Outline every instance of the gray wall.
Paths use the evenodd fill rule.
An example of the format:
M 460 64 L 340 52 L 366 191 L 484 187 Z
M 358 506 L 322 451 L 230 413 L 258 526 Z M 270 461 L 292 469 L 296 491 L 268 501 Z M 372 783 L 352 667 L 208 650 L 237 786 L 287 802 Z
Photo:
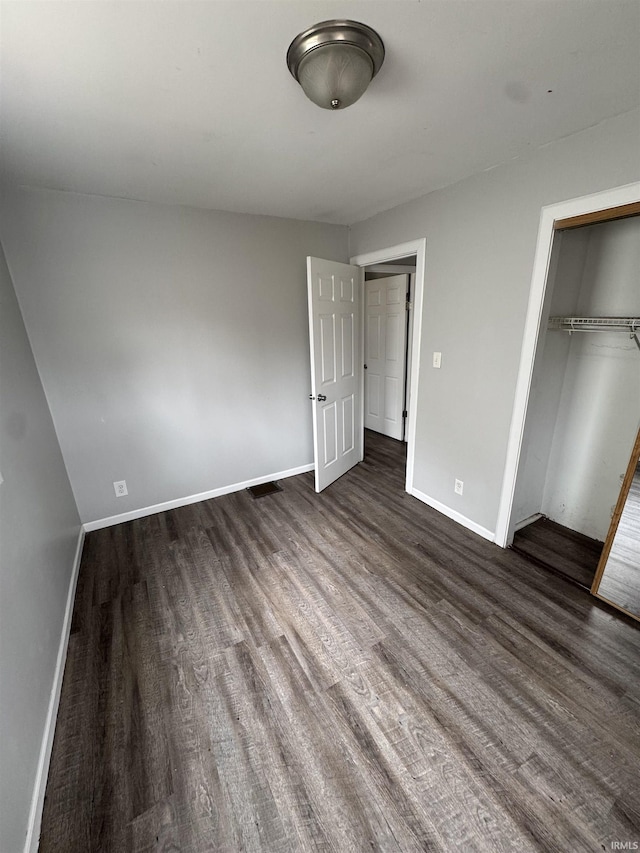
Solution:
M 355 255 L 427 236 L 426 279 L 414 484 L 416 488 L 490 530 L 495 530 L 541 206 L 629 183 L 640 178 L 640 114 L 636 110 L 533 152 L 530 154 L 352 226 L 349 251 Z M 442 369 L 431 368 L 431 352 L 442 351 Z M 464 496 L 454 495 L 454 478 L 464 480 Z
M 0 470 L 5 480 L 0 486 L 0 741 L 2 753 L 0 764 L 0 850 L 15 853 L 23 848 L 32 793 L 54 675 L 66 603 L 80 525 L 78 515 L 50 415 L 24 327 L 3 252 L 0 245 Z
M 6 251 L 82 520 L 92 521 L 312 463 L 312 428 L 309 401 L 309 366 L 305 255 L 348 260 L 348 232 L 345 227 L 43 191 L 18 191 L 8 195 L 1 214 Z M 126 479 L 130 495 L 116 499 L 113 481 Z

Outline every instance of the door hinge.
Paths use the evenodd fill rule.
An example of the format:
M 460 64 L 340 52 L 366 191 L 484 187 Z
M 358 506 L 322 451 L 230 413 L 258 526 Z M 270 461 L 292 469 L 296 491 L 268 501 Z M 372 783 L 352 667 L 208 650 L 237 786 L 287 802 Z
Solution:
M 412 302 L 409 300 L 407 300 L 406 303 L 405 308 L 406 306 L 406 310 L 412 310 L 413 306 Z
M 402 417 L 405 418 L 408 416 L 408 412 L 405 408 L 402 413 Z

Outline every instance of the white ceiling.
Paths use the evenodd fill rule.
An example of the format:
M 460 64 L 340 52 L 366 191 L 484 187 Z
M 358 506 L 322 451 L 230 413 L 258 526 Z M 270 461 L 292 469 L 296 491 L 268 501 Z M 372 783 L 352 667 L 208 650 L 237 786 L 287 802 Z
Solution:
M 609 0 L 451 0 L 371 2 L 272 1 L 186 2 L 11 1 L 1 3 L 1 177 L 9 183 L 347 224 L 519 156 L 536 147 L 632 109 L 640 103 L 640 2 Z M 316 22 L 336 16 L 361 20 L 378 30 L 386 46 L 386 63 L 361 100 L 349 109 L 333 113 L 319 109 L 307 100 L 285 67 L 286 48 L 297 33 Z

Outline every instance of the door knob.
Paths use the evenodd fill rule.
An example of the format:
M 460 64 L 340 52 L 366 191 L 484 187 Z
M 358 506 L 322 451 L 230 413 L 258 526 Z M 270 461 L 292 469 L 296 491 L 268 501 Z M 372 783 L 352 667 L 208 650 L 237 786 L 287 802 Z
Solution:
M 367 364 L 364 364 L 364 369 L 367 370 L 368 368 Z
M 326 401 L 327 397 L 325 395 L 319 394 L 317 396 L 317 400 L 320 401 Z

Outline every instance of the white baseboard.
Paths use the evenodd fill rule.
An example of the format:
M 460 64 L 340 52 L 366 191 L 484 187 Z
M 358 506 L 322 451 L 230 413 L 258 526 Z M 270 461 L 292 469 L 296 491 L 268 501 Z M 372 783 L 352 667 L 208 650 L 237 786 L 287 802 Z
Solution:
M 113 516 L 84 523 L 84 531 L 90 532 L 158 513 L 243 490 L 249 487 L 272 481 L 284 479 L 314 470 L 314 463 L 305 465 L 222 487 L 205 492 L 180 498 L 154 505 L 134 510 Z
M 487 540 L 491 542 L 495 542 L 495 533 L 474 522 L 455 510 L 434 499 L 414 488 L 410 493 L 419 500 Z
M 62 685 L 71 625 L 75 595 L 80 566 L 85 533 L 81 526 L 79 534 L 68 590 L 66 605 L 53 681 L 46 720 L 41 745 L 29 816 L 24 853 L 37 853 L 38 848 L 45 793 Z
M 518 522 L 514 526 L 514 532 L 518 531 L 540 519 L 545 516 L 541 513 L 534 513 L 528 517 Z

